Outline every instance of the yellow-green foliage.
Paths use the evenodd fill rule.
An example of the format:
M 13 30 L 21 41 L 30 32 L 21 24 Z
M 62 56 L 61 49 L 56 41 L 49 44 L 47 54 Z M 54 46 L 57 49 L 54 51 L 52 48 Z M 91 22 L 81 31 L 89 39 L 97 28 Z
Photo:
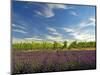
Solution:
M 61 49 L 68 49 L 75 48 L 73 49 L 82 48 L 95 48 L 96 46 L 96 42 L 91 42 L 93 41 L 87 42 L 81 42 L 73 41 L 68 47 L 68 42 L 67 41 L 61 42 L 55 42 L 57 41 L 51 42 L 44 41 L 38 42 L 33 41 L 31 42 L 26 42 L 22 43 L 24 42 L 18 43 L 13 43 L 12 48 L 16 50 L 41 50 L 39 49 L 43 50 L 52 49 L 52 50 Z

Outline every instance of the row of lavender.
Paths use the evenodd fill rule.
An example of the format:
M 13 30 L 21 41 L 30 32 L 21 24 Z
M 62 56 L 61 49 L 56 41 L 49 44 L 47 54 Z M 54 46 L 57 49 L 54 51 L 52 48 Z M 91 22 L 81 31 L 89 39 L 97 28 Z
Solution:
M 13 52 L 13 56 L 12 60 L 13 62 L 12 69 L 12 73 L 16 74 L 23 73 L 30 73 L 45 72 L 63 71 L 76 70 L 92 69 L 95 69 L 96 67 L 96 51 L 94 50 L 90 51 L 92 50 L 88 51 L 64 51 L 48 52 L 39 51 L 29 52 Z

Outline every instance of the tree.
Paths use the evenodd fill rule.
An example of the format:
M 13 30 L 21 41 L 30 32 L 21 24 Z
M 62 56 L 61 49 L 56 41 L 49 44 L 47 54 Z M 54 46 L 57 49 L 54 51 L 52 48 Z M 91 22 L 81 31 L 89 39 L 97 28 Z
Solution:
M 73 41 L 69 46 L 69 50 L 71 48 L 77 48 L 77 41 Z
M 58 42 L 54 41 L 53 48 L 56 49 L 57 47 L 57 43 Z
M 64 44 L 62 48 L 63 50 L 63 48 L 67 48 L 67 41 L 64 41 L 63 44 Z

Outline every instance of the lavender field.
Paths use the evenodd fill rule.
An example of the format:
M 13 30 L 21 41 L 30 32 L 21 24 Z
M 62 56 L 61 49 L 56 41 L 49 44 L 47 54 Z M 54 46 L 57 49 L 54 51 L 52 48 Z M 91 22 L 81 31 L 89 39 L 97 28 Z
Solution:
M 94 69 L 96 68 L 96 51 L 94 50 L 86 50 L 88 51 L 84 50 L 86 51 L 82 50 L 84 51 L 48 51 L 50 52 L 44 51 L 33 51 L 27 52 L 21 51 L 13 52 L 13 56 L 12 61 L 13 61 L 12 70 L 13 74 L 17 74 L 30 73 L 34 73 L 49 72 L 65 71 L 79 70 L 83 70 Z
M 67 4 L 54 3 L 38 2 L 30 2 L 13 0 L 12 3 L 12 27 L 11 34 L 12 32 L 11 47 L 11 64 L 12 74 L 22 74 L 37 73 L 54 72 L 65 71 L 84 70 L 96 69 L 96 22 L 96 6 L 85 5 Z

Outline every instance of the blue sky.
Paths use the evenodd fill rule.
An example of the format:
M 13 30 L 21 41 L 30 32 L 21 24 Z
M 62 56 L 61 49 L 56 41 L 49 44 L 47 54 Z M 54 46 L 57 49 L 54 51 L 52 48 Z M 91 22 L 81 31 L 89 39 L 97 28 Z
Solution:
M 12 8 L 12 34 L 13 40 L 17 40 L 17 41 L 21 39 L 28 40 L 38 40 L 57 41 L 74 40 L 81 40 L 86 41 L 95 40 L 95 10 L 95 6 L 88 6 L 78 5 L 60 4 L 47 3 L 29 2 L 17 1 L 13 1 Z

